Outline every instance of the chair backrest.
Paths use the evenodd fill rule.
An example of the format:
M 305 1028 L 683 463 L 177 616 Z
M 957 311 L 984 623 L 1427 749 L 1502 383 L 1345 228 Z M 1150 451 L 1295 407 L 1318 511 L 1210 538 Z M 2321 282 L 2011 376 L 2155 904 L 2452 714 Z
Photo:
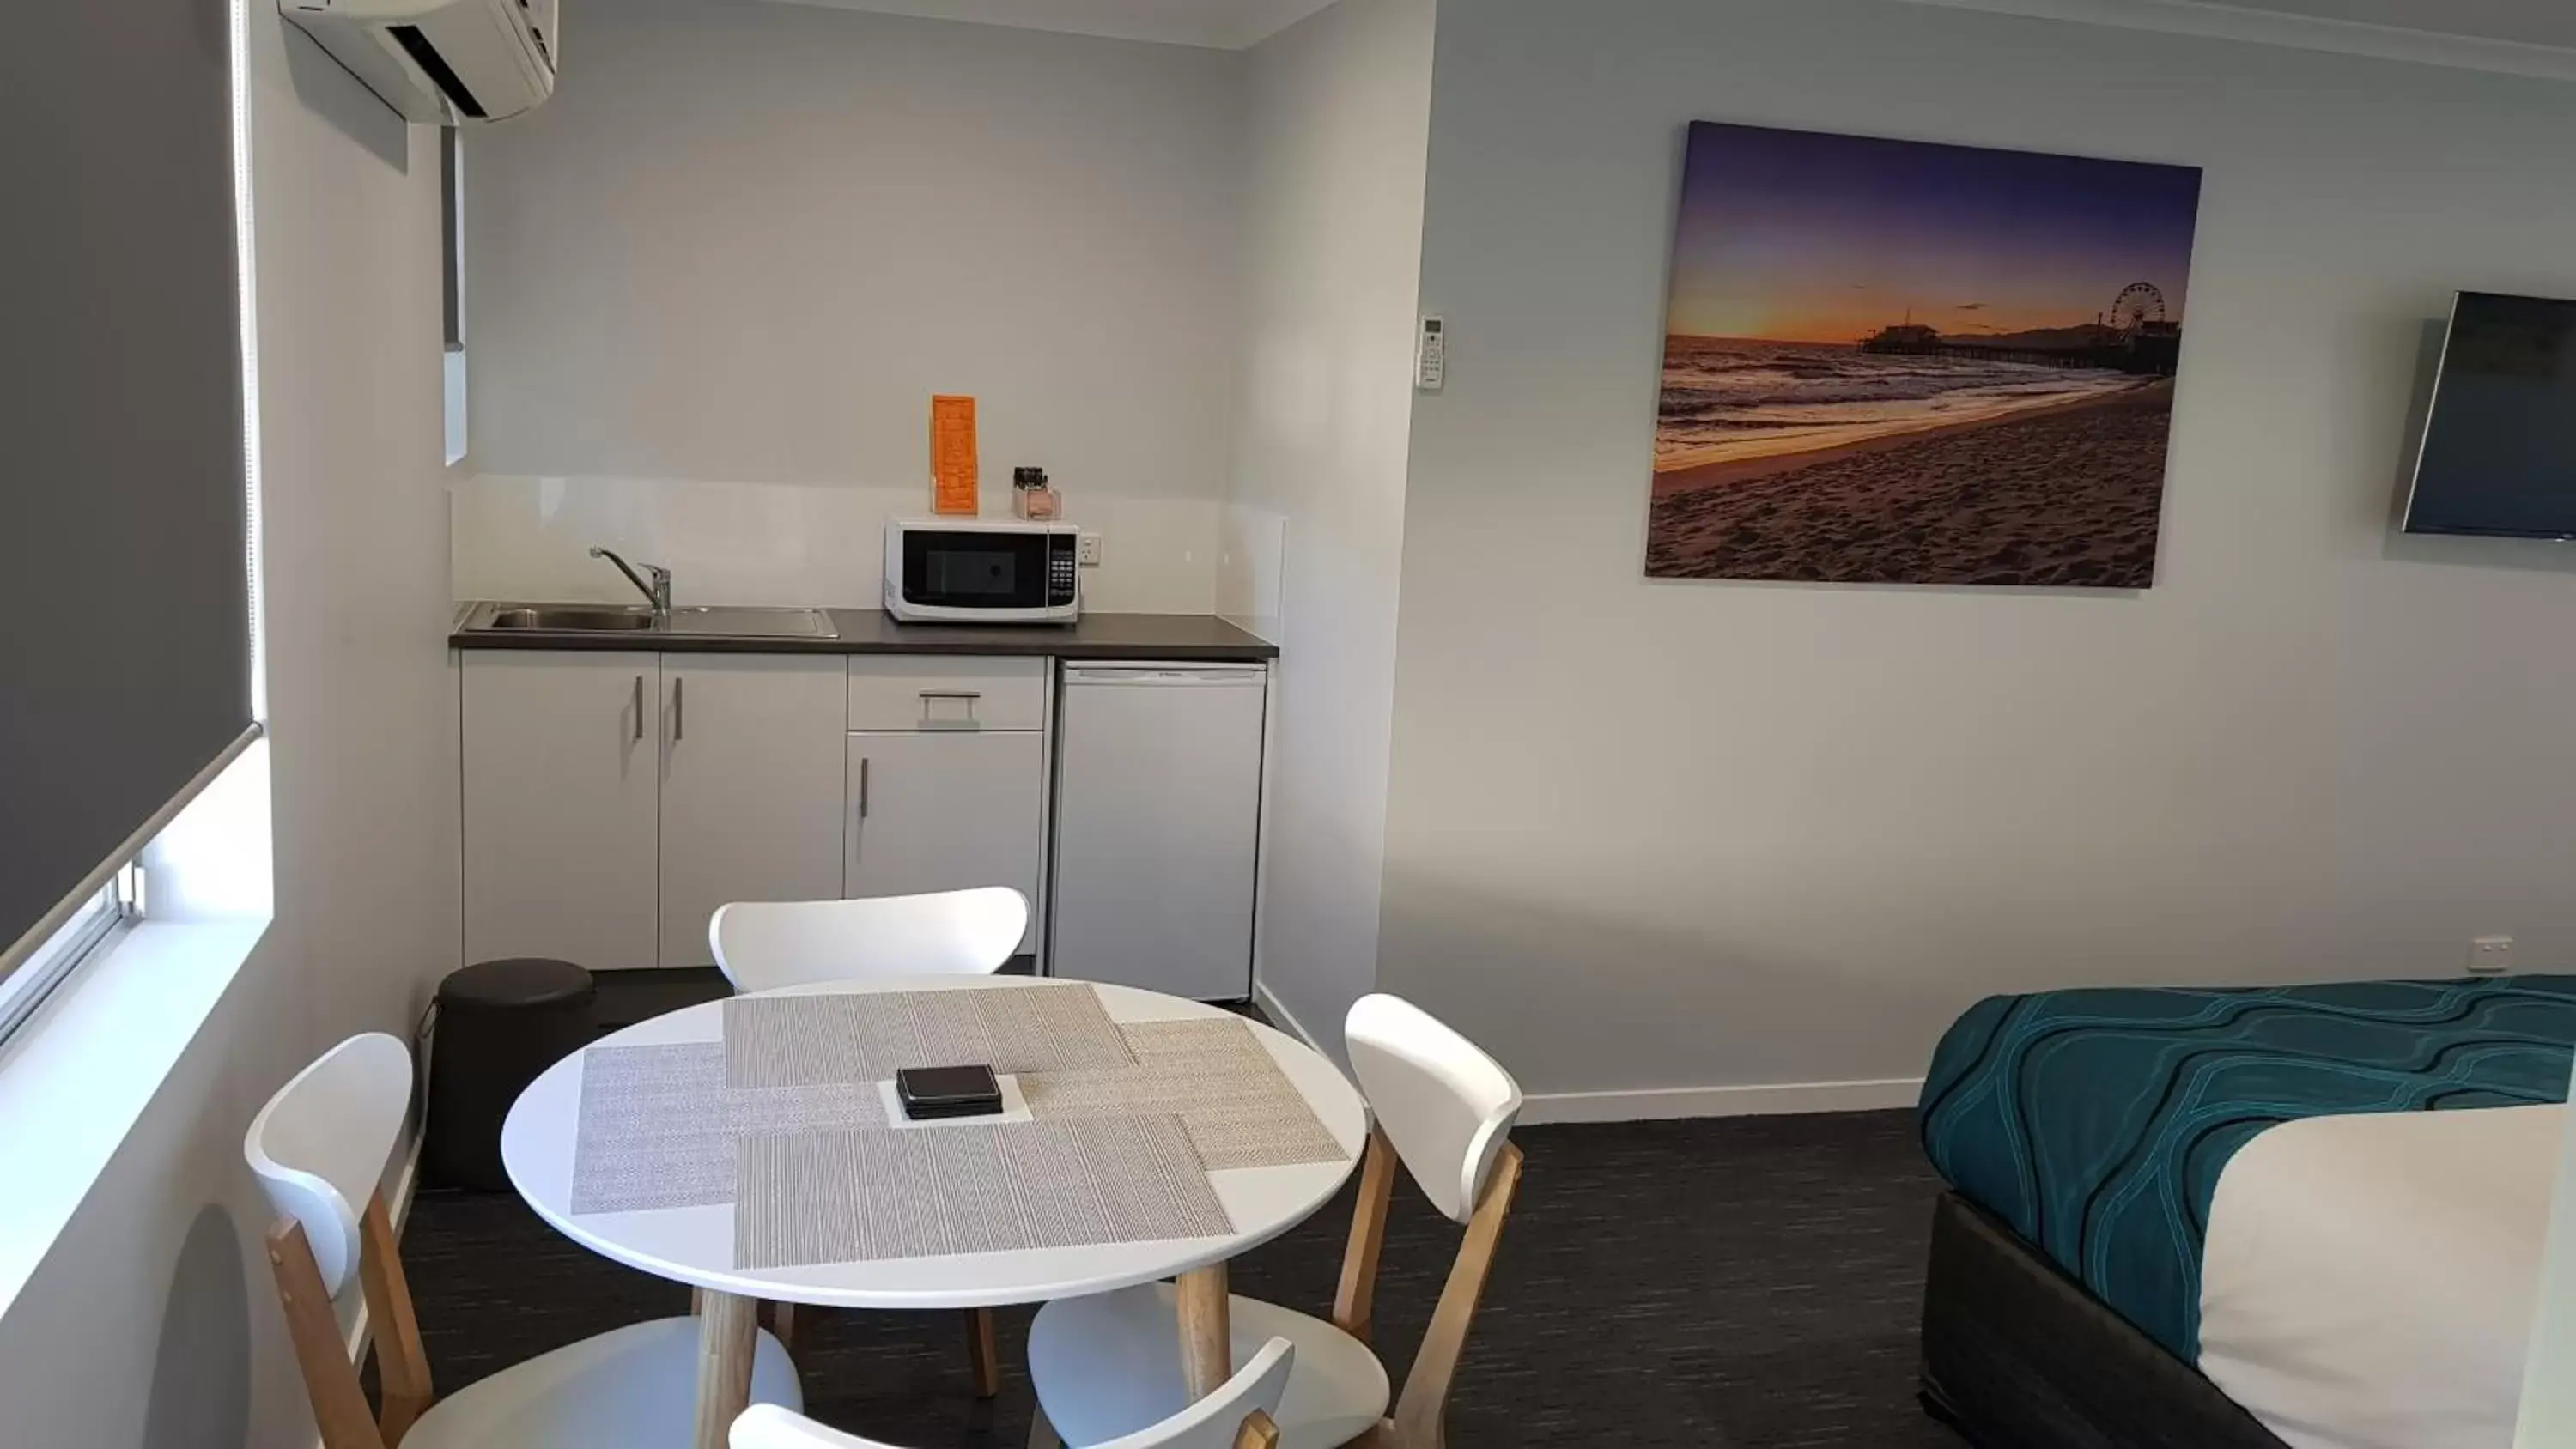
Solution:
M 1419 1187 L 1443 1214 L 1463 1224 L 1472 1216 L 1524 1100 L 1515 1082 L 1496 1061 L 1457 1032 L 1401 998 L 1377 993 L 1355 1002 L 1346 1019 L 1346 1046 L 1365 1098 Z
M 1398 1159 L 1437 1208 L 1467 1228 L 1392 1415 L 1393 1443 L 1436 1446 L 1443 1443 L 1445 1406 L 1469 1329 L 1492 1268 L 1500 1231 L 1517 1191 L 1523 1156 L 1507 1139 L 1523 1103 L 1516 1083 L 1497 1062 L 1452 1029 L 1397 997 L 1373 994 L 1355 1003 L 1346 1020 L 1346 1043 L 1355 1073 L 1376 1117 L 1362 1169 L 1361 1187 L 1334 1307 L 1333 1323 L 1365 1342 L 1371 1334 L 1374 1292 Z
M 1099 1444 L 1093 1449 L 1268 1449 L 1277 1442 L 1277 1430 L 1271 1421 L 1286 1388 L 1295 1353 L 1290 1339 L 1274 1337 L 1224 1385 L 1174 1416 L 1138 1432 Z M 730 1449 L 893 1449 L 885 1444 L 832 1430 L 776 1405 L 753 1406 L 734 1421 L 729 1434 Z
M 414 1071 L 406 1044 L 387 1034 L 367 1034 L 345 1040 L 289 1080 L 258 1113 L 245 1134 L 244 1155 L 280 1218 L 267 1236 L 267 1248 L 292 1346 L 307 1389 L 324 1449 L 381 1449 L 397 1443 L 434 1398 L 428 1365 L 379 1182 L 408 1110 Z M 367 1304 L 378 1372 L 380 1409 L 372 1411 L 345 1342 L 336 1305 L 355 1278 Z
M 896 975 L 991 974 L 1011 958 L 1027 930 L 1029 901 L 1014 888 L 997 886 L 918 895 L 806 902 L 739 902 L 721 907 L 710 920 L 709 936 L 716 962 L 736 988 L 745 992 Z
M 280 1088 L 253 1120 L 245 1134 L 244 1155 L 275 1210 L 302 1225 L 327 1292 L 337 1299 L 353 1280 L 361 1258 L 360 1220 L 389 1160 L 410 1103 L 414 1070 L 408 1047 L 392 1035 L 373 1033 L 352 1037 L 327 1052 Z

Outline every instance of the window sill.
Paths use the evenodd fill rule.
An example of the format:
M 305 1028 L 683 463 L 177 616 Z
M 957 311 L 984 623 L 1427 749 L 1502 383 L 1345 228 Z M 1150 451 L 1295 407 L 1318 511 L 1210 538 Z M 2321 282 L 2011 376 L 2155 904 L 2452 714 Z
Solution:
M 0 1062 L 0 1161 L 9 1164 L 9 1189 L 0 1195 L 0 1313 L 6 1313 L 239 976 L 270 923 L 262 916 L 140 923 L 75 972 L 14 1035 Z

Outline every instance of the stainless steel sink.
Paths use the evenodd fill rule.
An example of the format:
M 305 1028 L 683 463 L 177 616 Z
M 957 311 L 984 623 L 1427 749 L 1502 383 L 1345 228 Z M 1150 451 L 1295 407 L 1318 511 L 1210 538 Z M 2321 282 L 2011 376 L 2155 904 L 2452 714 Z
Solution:
M 806 608 L 742 607 L 700 607 L 675 609 L 670 618 L 670 633 L 698 636 L 736 638 L 836 638 L 838 633 L 821 610 Z
M 499 631 L 575 634 L 656 632 L 700 638 L 741 639 L 833 639 L 838 635 L 824 611 L 807 608 L 735 607 L 697 607 L 676 609 L 663 621 L 647 608 L 598 605 L 542 605 L 484 604 L 471 611 L 462 629 L 468 633 Z
M 469 629 L 512 630 L 535 630 L 561 632 L 640 631 L 653 629 L 657 622 L 649 610 L 596 607 L 548 607 L 541 606 L 491 609 L 487 617 L 468 625 Z

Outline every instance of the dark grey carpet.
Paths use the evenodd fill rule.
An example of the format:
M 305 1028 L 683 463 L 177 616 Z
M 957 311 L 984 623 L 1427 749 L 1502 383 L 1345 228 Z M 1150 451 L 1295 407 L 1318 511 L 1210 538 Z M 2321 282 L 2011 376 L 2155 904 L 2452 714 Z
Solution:
M 1450 1407 L 1453 1446 L 1877 1446 L 1957 1449 L 1961 1441 L 1923 1417 L 1912 1396 L 1921 1274 L 1936 1183 L 1916 1148 L 1910 1112 L 1523 1129 L 1527 1173 Z M 603 1261 L 553 1233 L 511 1196 L 428 1191 L 414 1204 L 404 1251 L 438 1386 L 447 1392 L 518 1359 L 631 1321 L 687 1311 L 687 1291 Z M 1015 1368 L 998 1402 L 979 1406 L 968 1393 L 961 1315 L 829 1314 L 815 1329 L 801 1363 L 809 1410 L 829 1423 L 917 1449 L 1024 1445 L 1030 1397 L 1019 1363 L 1029 1309 L 1002 1312 L 1003 1356 Z M 1379 1298 L 1378 1343 L 1398 1384 L 1456 1249 L 1458 1230 L 1430 1210 L 1408 1184 L 1400 1184 Z M 1235 1289 L 1320 1314 L 1328 1311 L 1349 1213 L 1349 1192 L 1301 1230 L 1236 1262 Z

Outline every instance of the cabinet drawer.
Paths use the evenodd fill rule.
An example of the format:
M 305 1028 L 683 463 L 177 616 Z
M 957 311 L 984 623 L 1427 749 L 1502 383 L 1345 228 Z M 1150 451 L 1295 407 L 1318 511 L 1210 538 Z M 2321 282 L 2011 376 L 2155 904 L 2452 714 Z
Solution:
M 848 728 L 853 731 L 970 730 L 1033 731 L 1043 727 L 1046 698 L 1045 660 L 970 656 L 860 657 L 850 660 L 848 683 Z

